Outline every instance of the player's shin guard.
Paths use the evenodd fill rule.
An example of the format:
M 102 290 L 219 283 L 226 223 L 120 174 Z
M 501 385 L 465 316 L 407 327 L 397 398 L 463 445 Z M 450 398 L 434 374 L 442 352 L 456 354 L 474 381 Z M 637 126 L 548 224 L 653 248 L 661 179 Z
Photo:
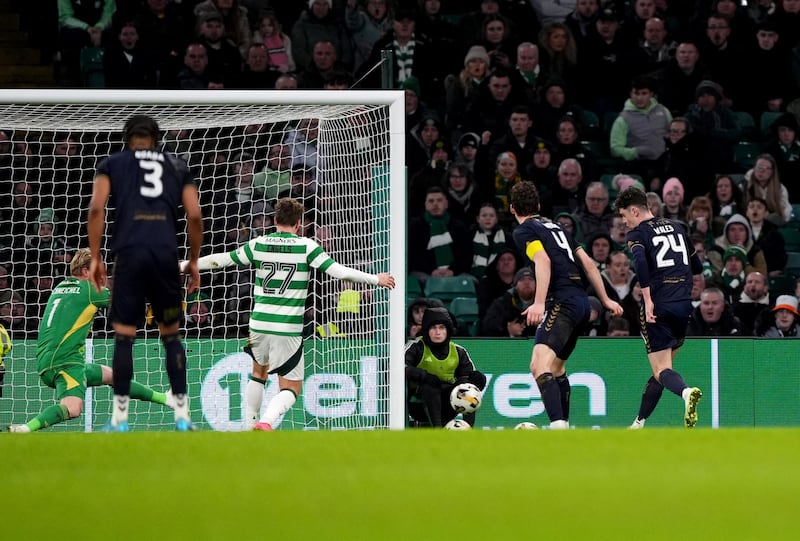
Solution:
M 679 396 L 682 396 L 682 392 L 687 386 L 681 375 L 677 372 L 671 369 L 663 369 L 658 376 L 661 384 L 670 391 Z
M 295 402 L 297 398 L 296 394 L 291 389 L 282 389 L 276 396 L 272 398 L 268 404 L 265 412 L 258 422 L 262 423 L 266 423 L 275 428 L 278 421 L 291 407 Z
M 536 378 L 536 382 L 541 394 L 542 400 L 551 422 L 556 421 L 566 420 L 562 407 L 561 396 L 559 385 L 552 373 L 548 372 L 542 374 Z
M 655 379 L 655 377 L 651 376 L 645 386 L 643 392 L 639 412 L 637 418 L 643 420 L 648 418 L 652 414 L 658 403 L 663 393 L 664 386 Z
M 245 430 L 252 430 L 259 418 L 266 381 L 250 375 L 245 390 Z
M 571 386 L 566 373 L 556 377 L 560 391 L 560 394 L 563 416 L 565 420 L 569 420 L 570 406 Z

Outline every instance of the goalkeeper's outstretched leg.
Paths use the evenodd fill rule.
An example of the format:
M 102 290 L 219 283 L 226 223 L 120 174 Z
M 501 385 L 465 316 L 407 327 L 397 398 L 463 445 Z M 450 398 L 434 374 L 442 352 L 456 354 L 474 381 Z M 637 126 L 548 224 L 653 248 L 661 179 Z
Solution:
M 45 372 L 39 377 L 45 385 L 57 390 L 58 403 L 50 406 L 25 424 L 8 426 L 9 432 L 24 433 L 37 431 L 77 417 L 83 412 L 86 388 L 104 385 L 111 385 L 113 380 L 113 371 L 109 366 L 94 364 L 85 364 Z M 174 401 L 171 394 L 157 391 L 131 380 L 130 398 L 152 402 L 174 408 Z

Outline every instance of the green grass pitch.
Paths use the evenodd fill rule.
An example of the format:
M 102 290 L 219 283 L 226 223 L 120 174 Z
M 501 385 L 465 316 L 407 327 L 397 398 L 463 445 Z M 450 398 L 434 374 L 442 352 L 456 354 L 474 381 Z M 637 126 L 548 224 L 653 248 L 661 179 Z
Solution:
M 273 540 L 290 539 L 373 540 L 396 539 L 419 541 L 446 539 L 519 540 L 797 539 L 800 484 L 800 429 L 648 429 L 637 431 L 609 430 L 440 432 L 436 431 L 377 432 L 171 433 L 135 432 L 128 434 L 35 433 L 0 435 L 0 539 L 19 540 Z

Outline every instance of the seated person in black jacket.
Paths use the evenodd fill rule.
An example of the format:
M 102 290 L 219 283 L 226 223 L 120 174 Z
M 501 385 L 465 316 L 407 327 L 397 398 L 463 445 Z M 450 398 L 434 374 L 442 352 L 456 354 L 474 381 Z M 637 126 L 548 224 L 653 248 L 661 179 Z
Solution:
M 454 332 L 454 324 L 446 308 L 428 308 L 423 316 L 421 337 L 407 347 L 405 353 L 405 371 L 407 390 L 407 409 L 412 418 L 421 423 L 436 427 L 442 427 L 457 415 L 450 404 L 450 395 L 453 388 L 460 383 L 474 383 L 482 392 L 486 385 L 486 376 L 476 369 L 466 349 L 451 340 Z M 464 414 L 464 420 L 474 427 L 475 413 Z

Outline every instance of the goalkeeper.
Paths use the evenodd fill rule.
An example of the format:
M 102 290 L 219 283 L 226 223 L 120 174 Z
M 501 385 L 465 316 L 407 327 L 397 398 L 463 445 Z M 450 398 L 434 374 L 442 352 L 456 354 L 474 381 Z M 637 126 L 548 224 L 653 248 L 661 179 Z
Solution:
M 245 429 L 269 431 L 293 405 L 300 393 L 304 377 L 304 363 L 302 335 L 310 269 L 315 268 L 335 278 L 374 285 L 392 289 L 395 285 L 395 278 L 389 273 L 368 274 L 337 263 L 313 240 L 298 235 L 304 211 L 303 204 L 292 198 L 281 198 L 275 208 L 276 232 L 256 237 L 233 251 L 201 257 L 198 261 L 199 270 L 213 269 L 235 265 L 255 267 L 254 306 L 249 322 L 249 339 L 245 350 L 253 359 L 253 371 L 245 390 Z M 269 374 L 278 374 L 279 391 L 269 402 L 263 416 L 259 417 L 265 386 Z M 183 260 L 181 270 L 188 263 Z
M 405 355 L 405 372 L 408 402 L 408 413 L 417 421 L 429 424 L 434 427 L 441 427 L 457 416 L 450 403 L 450 395 L 453 388 L 460 383 L 472 383 L 482 391 L 486 385 L 486 376 L 477 370 L 466 349 L 451 340 L 454 330 L 453 320 L 445 307 L 434 307 L 426 309 L 423 315 L 420 338 L 406 346 Z M 475 423 L 475 412 L 464 415 L 464 420 L 473 427 Z
M 92 326 L 96 311 L 109 305 L 109 290 L 103 287 L 98 293 L 89 281 L 89 270 L 92 257 L 89 248 L 78 249 L 70 263 L 71 276 L 56 286 L 49 298 L 38 331 L 37 356 L 37 369 L 43 384 L 55 389 L 59 403 L 50 406 L 25 424 L 8 426 L 9 432 L 32 432 L 79 416 L 82 411 L 87 387 L 112 384 L 113 369 L 104 365 L 85 363 L 85 340 Z M 131 397 L 172 407 L 172 398 L 169 394 L 155 391 L 136 382 L 131 382 Z
M 5 373 L 4 357 L 11 351 L 12 347 L 11 340 L 7 330 L 1 323 L 0 326 L 0 399 L 3 394 L 3 388 Z

